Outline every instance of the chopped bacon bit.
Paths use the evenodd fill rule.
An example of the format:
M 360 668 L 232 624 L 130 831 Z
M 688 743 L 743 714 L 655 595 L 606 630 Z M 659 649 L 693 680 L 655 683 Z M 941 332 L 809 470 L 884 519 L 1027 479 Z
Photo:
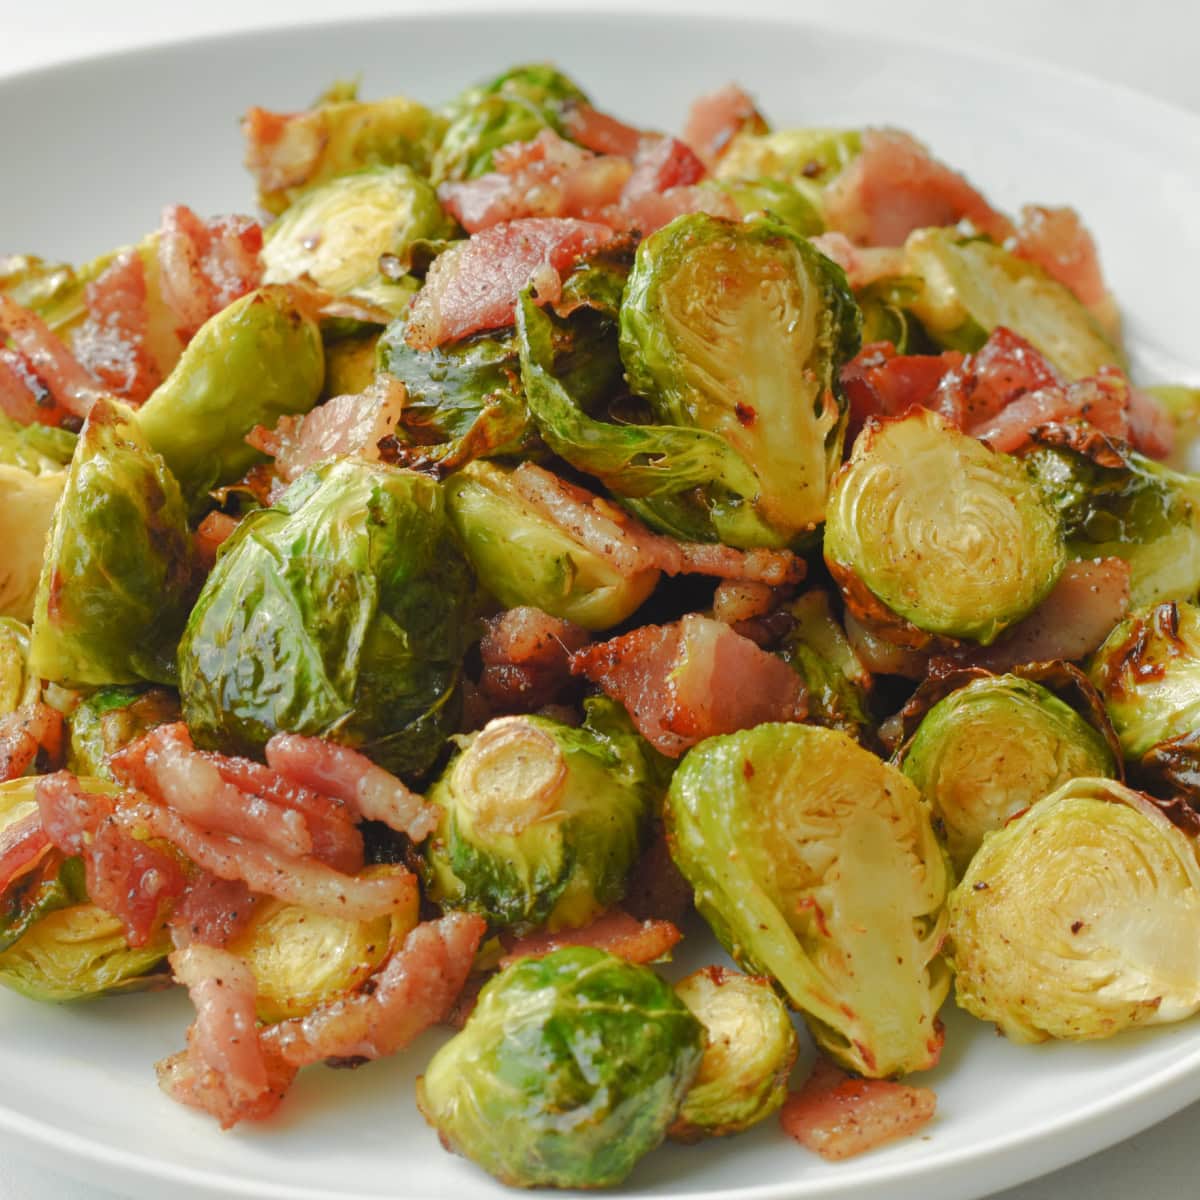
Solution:
M 710 169 L 723 155 L 736 135 L 742 132 L 766 133 L 767 127 L 752 98 L 735 83 L 699 98 L 691 104 L 682 139 Z
M 655 919 L 639 921 L 617 907 L 605 913 L 586 926 L 578 929 L 564 929 L 553 933 L 539 932 L 517 939 L 504 939 L 507 951 L 499 966 L 503 968 L 523 958 L 540 958 L 566 946 L 588 946 L 603 950 L 633 963 L 644 964 L 660 960 L 666 956 L 683 937 L 680 931 L 671 921 Z
M 0 411 L 22 425 L 39 424 L 51 426 L 61 426 L 68 423 L 77 423 L 78 419 L 70 410 L 59 405 L 47 386 L 39 379 L 28 360 L 13 349 L 0 348 Z
M 1176 442 L 1176 426 L 1171 416 L 1153 396 L 1132 386 L 1129 391 L 1129 405 L 1127 414 L 1130 430 L 1130 438 L 1134 447 L 1150 457 L 1157 459 L 1168 459 L 1174 451 Z
M 824 197 L 825 215 L 830 228 L 845 234 L 854 242 L 866 246 L 900 246 L 912 231 L 925 227 L 953 225 L 966 218 L 981 232 L 1001 241 L 1013 232 L 1012 223 L 990 205 L 964 177 L 931 157 L 919 142 L 899 130 L 871 129 L 863 134 L 861 154 L 850 163 L 829 186 Z
M 262 1032 L 265 1047 L 294 1068 L 331 1058 L 381 1058 L 399 1051 L 428 1028 L 446 1019 L 465 984 L 487 924 L 475 914 L 452 913 L 438 920 L 419 924 L 407 937 L 402 947 L 370 981 L 370 988 L 319 1007 L 303 1017 L 284 1021 Z
M 554 303 L 561 294 L 560 272 L 571 266 L 579 256 L 602 247 L 614 237 L 613 229 L 599 223 L 570 219 L 532 218 L 505 222 L 478 233 L 439 256 L 430 268 L 424 286 L 411 305 L 405 338 L 414 349 L 427 350 L 481 330 L 499 328 L 512 323 L 519 293 L 533 283 L 539 303 Z
M 242 880 L 223 880 L 205 870 L 188 883 L 187 890 L 173 912 L 169 924 L 175 947 L 181 949 L 194 943 L 222 948 L 247 924 L 260 900 Z
M 873 1149 L 897 1138 L 912 1135 L 927 1124 L 936 1111 L 936 1095 L 931 1089 L 914 1087 L 884 1080 L 854 1079 L 824 1058 L 818 1058 L 812 1073 L 800 1091 L 791 1094 L 780 1111 L 780 1121 L 785 1132 L 807 1148 L 830 1160 L 841 1160 Z
M 334 459 L 352 455 L 372 461 L 379 461 L 379 441 L 394 433 L 405 404 L 406 392 L 402 383 L 390 376 L 381 376 L 365 393 L 336 396 L 301 416 L 282 416 L 273 431 L 258 426 L 244 439 L 251 445 L 275 458 L 275 471 L 284 482 L 291 482 L 311 466 Z
M 899 416 L 914 406 L 929 404 L 943 378 L 962 362 L 962 354 L 949 352 L 937 356 L 921 355 L 898 355 L 888 342 L 867 344 L 841 371 L 841 381 L 849 401 L 850 410 L 847 445 L 851 444 L 869 418 Z
M 634 156 L 633 170 L 624 191 L 625 199 L 653 193 L 664 193 L 674 188 L 687 187 L 700 182 L 707 174 L 704 164 L 684 142 L 671 137 L 643 141 Z
M 1128 442 L 1130 434 L 1129 420 L 1130 386 L 1120 370 L 1105 367 L 1093 378 L 1071 383 L 1065 386 L 1051 386 L 1023 395 L 986 423 L 969 426 L 967 431 L 996 450 L 1012 453 L 1029 444 L 1038 430 L 1045 426 L 1081 420 L 1089 426 L 1110 438 Z
M 215 564 L 217 553 L 221 545 L 234 533 L 238 526 L 240 519 L 215 511 L 206 515 L 197 528 L 194 539 L 199 558 L 205 569 L 210 570 Z
M 274 1056 L 263 1054 L 267 1080 L 267 1088 L 250 1101 L 236 1102 L 225 1077 L 217 1071 L 204 1065 L 189 1049 L 156 1062 L 155 1067 L 160 1089 L 168 1096 L 181 1104 L 206 1112 L 217 1119 L 223 1129 L 229 1129 L 243 1120 L 264 1121 L 275 1113 L 294 1080 L 297 1071 Z
M 1025 339 L 1006 327 L 998 326 L 979 351 L 953 362 L 938 387 L 936 397 L 931 401 L 921 400 L 959 428 L 969 428 L 983 425 L 1027 393 L 1059 386 L 1065 381 L 1042 354 Z
M 43 828 L 39 812 L 35 811 L 0 829 L 0 895 L 4 892 L 14 880 L 35 869 L 54 847 L 49 837 Z
M 572 655 L 571 672 L 585 676 L 626 707 L 640 733 L 662 753 L 675 758 L 706 737 L 753 727 L 764 722 L 802 720 L 808 711 L 801 678 L 786 664 L 721 623 L 692 613 L 673 625 L 641 627 L 608 642 L 596 644 Z
M 248 795 L 224 780 L 215 766 L 195 750 L 185 724 L 160 725 L 109 758 L 111 770 L 120 781 L 143 792 L 203 829 L 260 842 L 283 855 L 298 857 L 312 853 L 313 842 L 302 813 L 286 809 L 257 795 Z
M 324 739 L 293 734 L 277 734 L 267 743 L 265 754 L 269 765 L 292 782 L 341 800 L 363 819 L 379 821 L 417 841 L 427 837 L 438 825 L 439 810 L 408 789 L 400 780 L 357 751 Z
M 24 706 L 0 719 L 0 782 L 20 778 L 35 764 L 40 750 L 44 755 L 45 769 L 52 769 L 58 765 L 62 753 L 64 726 L 62 713 L 40 701 Z
M 497 714 L 532 712 L 559 699 L 573 685 L 568 656 L 588 643 L 590 635 L 580 627 L 532 607 L 516 607 L 488 620 L 480 647 L 483 668 L 479 686 L 484 698 Z
M 309 112 L 285 114 L 273 112 L 256 106 L 248 110 L 242 120 L 242 130 L 246 143 L 245 165 L 256 178 L 260 192 L 270 193 L 301 185 L 308 181 L 322 150 L 326 134 L 322 123 Z
M 598 154 L 632 158 L 638 150 L 644 138 L 658 136 L 634 128 L 586 104 L 578 103 L 568 107 L 563 117 L 564 129 L 572 140 Z

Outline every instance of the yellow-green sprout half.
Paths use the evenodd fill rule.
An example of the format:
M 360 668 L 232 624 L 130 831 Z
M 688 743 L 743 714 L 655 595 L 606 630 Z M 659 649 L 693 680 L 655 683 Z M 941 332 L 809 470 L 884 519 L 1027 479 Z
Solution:
M 957 1004 L 1017 1041 L 1106 1038 L 1130 1027 L 1179 1021 L 1200 1009 L 1200 873 L 1195 842 L 1139 793 L 1109 779 L 1073 779 L 1001 831 L 989 834 L 950 900 L 949 954 L 956 972 Z

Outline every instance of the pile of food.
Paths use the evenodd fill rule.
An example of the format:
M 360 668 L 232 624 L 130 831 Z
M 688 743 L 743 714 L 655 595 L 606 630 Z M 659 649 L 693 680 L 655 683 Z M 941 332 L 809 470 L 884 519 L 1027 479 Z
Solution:
M 772 127 L 733 85 L 696 102 L 680 139 L 619 122 L 551 66 L 520 66 L 434 110 L 404 96 L 370 102 L 339 84 L 304 113 L 246 115 L 247 159 L 270 223 L 169 208 L 155 233 L 79 268 L 14 254 L 0 268 L 0 983 L 46 1002 L 183 984 L 197 1013 L 179 1052 L 157 1065 L 165 1094 L 231 1125 L 269 1118 L 306 1065 L 346 1066 L 396 1053 L 437 1023 L 458 1029 L 426 1066 L 415 1101 L 445 1144 L 511 1185 L 615 1185 L 659 1142 L 733 1135 L 771 1117 L 810 1150 L 841 1158 L 921 1127 L 935 1112 L 931 1090 L 896 1080 L 938 1063 L 946 996 L 1016 1041 L 1099 1038 L 1193 1015 L 1200 998 L 1200 480 L 1184 470 L 1200 392 L 1132 385 L 1093 241 L 1073 210 L 1027 207 L 1014 221 L 905 132 Z M 730 956 L 673 984 L 659 973 L 695 909 Z

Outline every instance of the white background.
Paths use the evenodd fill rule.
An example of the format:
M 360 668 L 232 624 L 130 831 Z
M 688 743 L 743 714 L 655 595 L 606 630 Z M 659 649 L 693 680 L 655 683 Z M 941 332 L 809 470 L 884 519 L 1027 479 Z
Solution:
M 963 43 L 1039 58 L 1154 94 L 1200 113 L 1200 4 L 1190 0 L 902 0 L 736 0 L 739 11 L 785 12 L 823 24 L 882 32 L 889 29 L 951 43 Z M 428 9 L 488 7 L 488 0 L 355 0 L 325 6 L 313 0 L 189 0 L 185 3 L 158 0 L 61 0 L 57 3 L 0 0 L 0 74 L 89 54 L 204 33 L 361 15 Z M 1079 1164 L 992 1198 L 998 1200 L 1186 1200 L 1200 1193 L 1199 1104 L 1154 1129 Z M 113 1195 L 11 1159 L 0 1163 L 0 1200 L 113 1200 Z M 602 7 L 627 9 L 634 27 L 638 10 L 648 7 L 678 11 L 730 11 L 712 0 L 604 0 Z M 569 0 L 499 0 L 522 7 L 594 8 L 603 2 L 581 3 Z M 3 127 L 14 114 L 0 114 L 0 178 L 3 182 Z M 0 253 L 30 248 L 6 246 L 0 229 Z

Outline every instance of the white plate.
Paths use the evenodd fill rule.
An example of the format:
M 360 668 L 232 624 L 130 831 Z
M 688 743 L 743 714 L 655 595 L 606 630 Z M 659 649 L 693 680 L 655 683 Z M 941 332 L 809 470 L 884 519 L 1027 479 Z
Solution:
M 691 17 L 542 15 L 408 18 L 209 40 L 92 61 L 0 81 L 5 171 L 0 197 L 0 248 L 81 260 L 154 227 L 160 205 L 181 199 L 205 214 L 252 206 L 235 117 L 253 102 L 280 109 L 301 107 L 333 78 L 361 71 L 368 95 L 400 90 L 434 102 L 512 62 L 552 58 L 580 79 L 601 105 L 647 124 L 678 128 L 690 97 L 734 77 L 751 87 L 776 123 L 893 124 L 912 128 L 1006 208 L 1032 200 L 1079 205 L 1098 237 L 1109 278 L 1128 315 L 1127 327 L 1143 378 L 1200 378 L 1200 354 L 1195 345 L 1195 281 L 1200 266 L 1200 121 L 1149 99 L 1042 67 L 895 40 L 841 34 L 788 23 Z M 132 1193 L 304 1198 L 510 1196 L 468 1163 L 444 1154 L 414 1108 L 411 1082 L 440 1039 L 431 1034 L 405 1056 L 355 1072 L 308 1069 L 275 1122 L 229 1134 L 161 1097 L 153 1082 L 153 1060 L 180 1048 L 190 1011 L 182 995 L 152 995 L 56 1010 L 5 994 L 0 999 L 0 1131 L 48 1166 Z M 774 1121 L 736 1140 L 656 1151 L 638 1167 L 622 1194 L 703 1197 L 967 1200 L 1055 1168 L 1126 1137 L 1200 1097 L 1200 1026 L 1193 1023 L 1095 1045 L 1013 1046 L 951 1010 L 943 1065 L 925 1078 L 940 1094 L 939 1117 L 923 1136 L 843 1164 L 824 1164 L 783 1137 Z M 689 956 L 707 957 L 703 938 L 693 938 Z

